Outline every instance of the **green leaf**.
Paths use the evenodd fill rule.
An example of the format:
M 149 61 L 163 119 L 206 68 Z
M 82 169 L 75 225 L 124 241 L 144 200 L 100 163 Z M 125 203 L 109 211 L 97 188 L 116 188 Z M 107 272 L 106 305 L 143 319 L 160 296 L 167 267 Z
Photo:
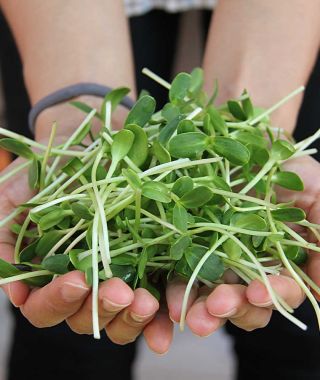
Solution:
M 180 201 L 182 205 L 186 208 L 195 208 L 200 207 L 209 202 L 213 195 L 212 191 L 207 187 L 205 186 L 199 186 L 188 192 L 180 198 Z
M 148 259 L 148 253 L 146 249 L 143 249 L 141 254 L 139 258 L 138 267 L 138 275 L 139 279 L 142 279 L 145 272 L 146 267 Z
M 284 251 L 287 258 L 292 261 L 296 264 L 299 265 L 303 264 L 307 261 L 308 257 L 307 253 L 306 252 L 302 247 L 294 246 L 288 246 L 284 248 Z
M 135 173 L 132 169 L 128 168 L 129 169 L 122 169 L 122 173 L 123 175 L 126 179 L 128 183 L 132 188 L 134 190 L 141 189 L 142 185 L 142 183 L 139 177 L 136 172 Z
M 0 258 L 0 276 L 1 278 L 5 278 L 21 274 L 22 273 L 24 273 L 11 264 Z
M 202 278 L 208 281 L 212 282 L 216 281 L 221 277 L 225 270 L 222 260 L 217 256 L 213 252 L 205 262 L 198 274 L 198 278 Z M 206 247 L 194 245 L 194 246 L 187 248 L 185 253 L 185 257 L 192 271 L 195 270 L 199 262 L 204 255 L 207 251 Z
M 47 270 L 54 273 L 59 274 L 64 274 L 68 272 L 68 266 L 70 261 L 68 255 L 64 255 L 58 254 L 60 255 L 56 255 L 45 258 L 42 262 L 42 267 Z
M 75 269 L 85 272 L 92 267 L 92 257 L 93 256 L 89 255 L 85 257 L 80 260 L 79 256 L 85 251 L 82 249 L 72 249 L 69 253 L 69 257 L 70 261 L 75 268 Z
M 41 169 L 41 165 L 37 158 L 33 158 L 33 159 L 29 168 L 28 175 L 28 183 L 31 190 L 35 190 L 35 189 L 39 188 L 40 174 Z
M 299 191 L 303 191 L 304 189 L 304 185 L 302 180 L 296 173 L 292 172 L 282 171 L 284 172 L 278 172 L 272 176 L 272 182 L 282 187 L 290 190 Z
M 106 104 L 109 100 L 111 103 L 111 110 L 114 111 L 118 105 L 119 105 L 122 100 L 130 91 L 130 89 L 125 87 L 120 87 L 113 90 L 106 95 L 101 106 L 101 112 L 100 110 L 101 118 L 103 121 L 105 120 Z
M 86 269 L 85 274 L 85 278 L 87 285 L 91 287 L 93 283 L 93 272 L 92 267 L 90 267 Z M 99 276 L 102 271 L 104 274 L 104 270 L 103 269 L 99 274 Z
M 168 151 L 164 148 L 162 144 L 156 140 L 153 143 L 152 151 L 154 155 L 158 160 L 161 163 L 159 164 L 163 164 L 171 161 L 171 157 Z
M 155 110 L 156 104 L 155 99 L 149 95 L 145 95 L 138 100 L 129 113 L 125 122 L 125 126 L 129 125 L 130 124 L 137 124 L 142 127 L 148 122 Z
M 289 207 L 287 208 L 280 208 L 276 210 L 271 210 L 272 217 L 276 220 L 284 222 L 298 222 L 303 220 L 307 217 L 305 213 L 302 209 L 293 207 Z
M 227 128 L 224 120 L 216 109 L 212 106 L 211 105 L 208 109 L 208 113 L 210 116 L 210 120 L 215 130 L 216 131 L 223 135 L 225 135 L 227 132 Z
M 61 168 L 61 171 L 69 176 L 73 176 L 73 175 L 78 173 L 83 167 L 84 165 L 82 161 L 77 157 L 74 157 Z
M 187 133 L 192 132 L 196 132 L 196 127 L 192 120 L 190 120 L 184 119 L 179 122 L 177 129 L 177 134 Z
M 175 118 L 169 121 L 160 131 L 158 139 L 159 143 L 160 143 L 165 146 L 169 140 L 176 130 L 179 123 L 181 119 L 181 117 L 180 115 Z
M 176 264 L 174 269 L 177 274 L 187 279 L 189 279 L 190 278 L 192 274 L 192 270 L 191 270 L 189 265 L 185 257 L 183 256 Z
M 189 236 L 182 236 L 176 240 L 173 244 L 170 249 L 170 255 L 173 260 L 179 260 L 181 259 L 183 255 L 185 250 L 188 248 L 192 241 Z
M 172 192 L 181 198 L 183 195 L 189 192 L 193 189 L 193 181 L 190 177 L 186 176 L 185 176 L 178 178 L 175 182 L 172 188 Z
M 295 152 L 295 148 L 292 144 L 285 140 L 276 140 L 272 145 L 271 151 L 271 155 L 274 160 L 277 161 L 285 160 L 292 156 Z
M 40 218 L 39 223 L 40 228 L 43 230 L 47 230 L 53 227 L 61 222 L 66 216 L 70 214 L 71 213 L 67 210 L 58 209 L 60 210 L 55 210 L 48 213 Z
M 230 187 L 227 183 L 222 177 L 218 176 L 214 176 L 212 179 L 212 181 L 214 185 L 217 189 L 219 189 L 230 192 L 232 191 Z
M 261 148 L 267 148 L 268 146 L 268 142 L 264 137 L 250 132 L 244 131 L 238 131 L 235 135 L 235 139 L 245 145 L 250 144 L 257 146 Z
M 123 254 L 113 257 L 112 258 L 112 263 L 118 265 L 128 265 L 135 266 L 137 263 L 137 258 L 128 254 Z
M 53 230 L 43 234 L 37 242 L 36 246 L 35 247 L 35 254 L 40 257 L 45 257 L 48 253 L 60 240 L 63 236 L 65 232 L 57 230 Z M 27 261 L 25 259 L 25 257 L 23 261 Z
M 185 208 L 179 204 L 176 204 L 173 209 L 173 223 L 176 228 L 183 232 L 186 232 L 188 228 L 187 223 L 188 225 L 188 214 Z
M 227 137 L 213 137 L 212 147 L 215 152 L 221 156 L 227 159 L 235 165 L 244 165 L 249 161 L 250 157 L 250 153 L 248 149 L 244 145 L 237 141 Z
M 270 158 L 268 150 L 263 148 L 257 147 L 259 146 L 252 145 L 251 148 L 251 157 L 250 157 L 253 161 L 255 163 L 261 166 L 264 166 L 265 164 L 269 159 Z
M 209 140 L 208 136 L 202 133 L 198 132 L 188 132 L 190 133 L 185 133 L 177 135 L 172 138 L 169 143 L 169 152 L 173 157 L 178 158 L 193 158 L 197 155 L 202 153 L 208 146 Z
M 180 114 L 180 112 L 179 107 L 176 106 L 170 103 L 167 103 L 163 108 L 161 111 L 161 114 L 163 118 L 169 122 L 174 119 L 177 118 Z
M 113 277 L 116 277 L 121 279 L 125 282 L 127 283 L 131 283 L 134 279 L 136 274 L 136 269 L 131 266 L 111 264 L 110 268 L 113 274 Z M 104 273 L 104 271 L 100 271 L 99 274 L 100 279 L 104 280 L 107 278 L 103 277 L 102 276 L 102 279 L 100 274 Z
M 237 119 L 243 121 L 247 119 L 247 118 L 240 105 L 237 101 L 233 100 L 231 100 L 227 102 L 228 108 L 231 114 Z
M 231 239 L 227 239 L 222 245 L 223 248 L 225 253 L 228 255 L 231 260 L 239 260 L 242 254 L 242 250 L 240 246 Z
M 31 261 L 36 255 L 35 249 L 39 240 L 37 240 L 27 246 L 20 252 L 19 256 L 20 262 L 31 262 Z
M 139 167 L 144 163 L 147 158 L 148 154 L 148 140 L 146 132 L 138 125 L 134 124 L 129 124 L 125 126 L 125 129 L 130 130 L 134 135 L 134 140 L 132 145 L 131 148 L 128 153 L 128 157 L 133 161 L 135 165 Z
M 22 142 L 12 138 L 4 138 L 0 139 L 0 148 L 1 148 L 14 154 L 18 156 L 23 157 L 28 159 L 32 159 L 34 158 L 34 154 L 28 145 Z
M 254 109 L 251 100 L 249 96 L 246 97 L 246 98 L 241 101 L 242 107 L 242 108 L 247 119 L 251 118 L 254 114 Z M 248 95 L 248 94 L 247 90 L 244 90 L 242 94 L 243 95 Z
M 88 220 L 92 220 L 94 215 L 92 213 L 87 206 L 80 202 L 75 202 L 71 204 L 71 208 L 74 214 L 80 218 L 83 219 Z
M 166 186 L 164 183 L 153 181 L 149 181 L 142 184 L 142 195 L 150 199 L 161 202 L 162 203 L 170 203 L 171 201 L 170 191 Z
M 230 223 L 232 225 L 236 227 L 250 230 L 261 231 L 266 231 L 267 227 L 267 225 L 264 219 L 258 215 L 257 214 L 245 213 L 234 213 L 231 218 Z
M 175 104 L 177 103 L 181 103 L 187 95 L 191 82 L 191 78 L 190 74 L 184 73 L 182 72 L 177 75 L 174 79 L 171 85 L 169 92 L 169 98 L 171 102 Z
M 190 83 L 189 88 L 188 90 L 191 96 L 195 96 L 196 95 L 201 91 L 203 84 L 204 80 L 203 69 L 199 68 L 194 68 L 191 73 Z
M 118 162 L 124 158 L 129 152 L 133 144 L 135 136 L 134 133 L 128 130 L 124 129 L 122 129 L 114 135 L 113 140 L 113 142 L 111 148 L 112 159 L 116 162 Z
M 89 121 L 82 129 L 77 135 L 72 142 L 72 145 L 77 145 L 81 144 L 91 130 L 92 126 L 91 121 Z M 96 115 L 98 118 L 100 117 L 96 114 Z

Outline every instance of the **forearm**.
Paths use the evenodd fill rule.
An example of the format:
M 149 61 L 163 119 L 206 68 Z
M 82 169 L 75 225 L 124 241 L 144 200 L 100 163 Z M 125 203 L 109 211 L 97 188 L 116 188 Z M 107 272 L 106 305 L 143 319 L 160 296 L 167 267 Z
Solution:
M 216 10 L 209 34 L 204 62 L 207 89 L 212 90 L 214 79 L 218 79 L 220 90 L 218 102 L 222 102 L 231 97 L 238 97 L 243 89 L 247 88 L 256 104 L 263 107 L 269 107 L 296 88 L 307 82 L 319 48 L 320 24 L 320 2 L 316 0 L 305 1 L 301 0 L 270 0 L 266 1 L 256 0 L 221 0 Z M 291 132 L 293 131 L 302 98 L 300 94 L 272 115 L 274 124 Z
M 115 87 L 124 85 L 134 89 L 134 79 L 128 28 L 126 19 L 121 1 L 87 0 L 80 1 L 74 0 L 53 0 L 49 1 L 35 0 L 22 1 L 18 0 L 1 0 L 1 5 L 13 31 L 22 58 L 25 81 L 32 105 L 46 95 L 56 90 L 69 85 L 81 82 L 93 82 Z M 58 118 L 72 118 L 72 110 L 64 106 L 58 106 L 40 114 L 37 124 L 37 129 L 45 129 L 42 134 L 50 133 L 50 126 L 54 116 Z M 99 98 L 90 97 L 86 98 L 93 107 L 101 103 Z

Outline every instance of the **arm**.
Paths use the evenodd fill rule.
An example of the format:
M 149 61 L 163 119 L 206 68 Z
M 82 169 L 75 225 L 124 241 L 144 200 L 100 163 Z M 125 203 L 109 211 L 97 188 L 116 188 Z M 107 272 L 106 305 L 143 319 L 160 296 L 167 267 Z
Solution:
M 207 89 L 211 90 L 215 77 L 219 80 L 220 89 L 219 102 L 241 95 L 242 89 L 247 88 L 255 103 L 263 107 L 269 107 L 296 88 L 307 83 L 311 71 L 319 48 L 320 28 L 320 3 L 316 0 L 306 2 L 302 0 L 267 1 L 253 0 L 242 0 L 235 2 L 231 0 L 222 0 L 216 9 L 210 29 L 203 66 L 205 71 Z M 290 132 L 293 131 L 303 95 L 294 98 L 287 104 L 273 114 L 274 123 Z
M 80 82 L 94 82 L 116 87 L 124 84 L 134 89 L 133 67 L 129 41 L 128 27 L 121 1 L 96 1 L 56 0 L 51 1 L 33 0 L 23 2 L 16 0 L 0 0 L 1 5 L 13 31 L 22 57 L 25 81 L 32 104 L 51 92 L 68 85 Z M 81 272 L 73 271 L 59 278 L 42 288 L 31 292 L 24 283 L 12 283 L 4 288 L 10 299 L 35 326 L 42 327 L 52 326 L 65 320 L 73 330 L 79 333 L 92 333 L 90 291 Z M 147 341 L 154 350 L 160 352 L 167 350 L 159 340 L 154 343 L 153 338 L 157 329 L 157 320 L 150 324 L 159 306 L 155 298 L 144 289 L 131 290 L 121 279 L 113 278 L 99 285 L 99 321 L 101 328 L 108 326 L 108 335 L 112 341 L 122 344 L 134 341 L 148 323 Z M 64 103 L 42 112 L 37 120 L 36 131 L 36 139 L 48 139 L 53 120 L 57 120 L 59 125 L 58 135 L 68 135 L 83 119 L 82 113 Z M 27 183 L 26 173 L 3 185 L 0 190 L 1 220 L 16 206 L 31 196 Z M 0 249 L 2 257 L 11 262 L 15 240 L 8 228 L 1 228 L 0 233 Z M 81 97 L 93 106 L 99 106 L 101 99 L 90 97 Z
M 218 103 L 240 96 L 243 89 L 247 88 L 255 103 L 263 107 L 270 107 L 293 90 L 307 82 L 319 48 L 320 28 L 320 3 L 316 0 L 305 2 L 301 0 L 270 1 L 252 0 L 221 0 L 215 12 L 210 30 L 203 64 L 205 73 L 207 91 L 212 93 L 213 81 L 217 78 L 219 82 L 219 93 Z M 236 325 L 247 330 L 263 327 L 268 323 L 272 313 L 272 303 L 264 286 L 256 280 L 247 287 L 240 285 L 220 285 L 211 294 L 203 289 L 198 293 L 194 290 L 192 296 L 194 302 L 187 315 L 187 322 L 192 331 L 201 336 L 205 336 L 213 332 L 229 319 Z M 299 194 L 300 203 L 296 203 L 298 207 L 304 208 L 310 220 L 319 223 L 320 199 L 320 188 L 319 181 L 311 180 L 317 172 L 320 179 L 320 165 L 307 156 L 289 169 L 299 172 L 305 183 L 305 191 L 303 195 Z M 280 276 L 270 276 L 270 282 L 275 290 L 295 309 L 303 300 L 302 292 L 292 279 L 284 274 Z M 296 97 L 272 115 L 274 125 L 286 129 L 289 133 L 293 131 L 303 95 Z M 169 287 L 167 295 L 170 314 L 175 321 L 180 319 L 180 303 L 176 299 L 183 299 L 184 285 Z M 310 254 L 309 274 L 319 283 L 320 257 Z
M 126 85 L 134 90 L 133 66 L 128 28 L 122 2 L 108 2 L 101 0 L 79 2 L 75 0 L 66 1 L 60 0 L 49 1 L 33 0 L 26 2 L 1 0 L 0 4 L 12 29 L 22 58 L 25 82 L 32 105 L 48 94 L 65 86 L 81 82 L 94 82 L 108 85 L 114 87 Z M 36 138 L 46 138 L 50 132 L 50 126 L 53 120 L 60 121 L 60 127 L 66 135 L 66 128 L 72 128 L 72 124 L 77 123 L 82 119 L 83 115 L 67 105 L 61 105 L 51 108 L 41 113 L 37 121 L 36 130 Z M 93 97 L 83 97 L 93 106 L 98 106 L 101 100 Z

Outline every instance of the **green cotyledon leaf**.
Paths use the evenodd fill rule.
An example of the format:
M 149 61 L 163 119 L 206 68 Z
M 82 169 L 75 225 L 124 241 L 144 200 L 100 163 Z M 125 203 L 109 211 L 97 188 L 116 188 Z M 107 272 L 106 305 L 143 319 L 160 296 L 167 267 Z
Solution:
M 60 255 L 56 255 L 48 257 L 43 260 L 41 264 L 43 268 L 48 270 L 53 273 L 60 274 L 64 274 L 68 272 L 68 267 L 70 260 L 68 255 L 64 255 L 58 254 Z
M 188 214 L 185 208 L 181 205 L 177 203 L 174 207 L 173 210 L 173 225 L 181 231 L 184 232 L 186 232 L 188 228 Z
M 212 253 L 205 262 L 202 267 L 197 276 L 211 282 L 217 281 L 223 274 L 225 270 L 222 260 L 216 254 Z M 187 248 L 185 253 L 185 257 L 192 271 L 196 269 L 197 265 L 208 249 L 203 246 L 192 245 L 194 246 Z
M 188 192 L 180 198 L 180 203 L 186 208 L 195 208 L 200 207 L 209 202 L 213 195 L 212 191 L 207 187 L 205 186 L 199 186 Z
M 294 207 L 290 207 L 286 208 L 281 208 L 274 210 L 270 211 L 273 218 L 279 221 L 286 222 L 296 222 L 304 220 L 306 217 L 304 210 Z
M 148 154 L 148 138 L 146 133 L 145 130 L 138 125 L 136 124 L 129 124 L 125 126 L 125 129 L 130 130 L 134 135 L 134 140 L 130 149 L 128 153 L 128 157 L 133 161 L 135 165 L 139 167 L 146 161 Z
M 11 138 L 3 138 L 1 139 L 0 140 L 0 148 L 1 148 L 15 154 L 15 155 L 29 159 L 33 159 L 34 158 L 34 154 L 28 145 L 18 140 Z
M 202 133 L 198 132 L 189 132 L 185 133 L 179 134 L 173 137 L 169 142 L 169 152 L 173 157 L 178 158 L 193 158 L 197 155 L 202 153 L 209 145 L 209 140 L 208 136 Z
M 169 92 L 169 98 L 171 102 L 175 104 L 178 103 L 182 102 L 187 95 L 190 87 L 191 82 L 191 78 L 190 74 L 184 73 L 179 73 L 174 79 L 171 85 Z
M 212 138 L 212 149 L 219 155 L 225 158 L 235 165 L 244 165 L 249 161 L 250 157 L 250 153 L 248 149 L 242 144 L 238 141 L 232 139 L 228 137 L 222 137 L 219 136 Z
M 129 125 L 130 124 L 136 124 L 142 127 L 144 127 L 147 122 L 149 121 L 155 110 L 156 104 L 155 99 L 149 95 L 145 95 L 140 98 L 133 107 L 130 111 L 125 122 L 125 126 Z
M 144 182 L 142 186 L 142 195 L 150 199 L 164 203 L 169 203 L 171 202 L 171 198 L 170 191 L 164 183 L 153 181 L 147 181 L 149 182 Z
M 271 181 L 272 179 L 272 182 L 282 187 L 290 190 L 299 191 L 303 191 L 304 189 L 304 185 L 302 179 L 295 173 L 294 172 L 282 171 L 283 172 L 278 172 L 273 175 Z

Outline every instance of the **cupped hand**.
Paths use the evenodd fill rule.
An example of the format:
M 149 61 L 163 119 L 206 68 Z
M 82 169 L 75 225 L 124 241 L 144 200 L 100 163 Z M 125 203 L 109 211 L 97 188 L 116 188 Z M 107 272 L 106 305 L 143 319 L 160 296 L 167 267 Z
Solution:
M 272 301 L 265 286 L 259 280 L 254 280 L 247 286 L 239 284 L 224 284 L 218 285 L 213 291 L 205 286 L 198 289 L 195 285 L 190 294 L 187 310 L 186 319 L 186 323 L 192 332 L 196 335 L 203 337 L 210 335 L 224 325 L 227 320 L 246 331 L 250 331 L 264 327 L 269 323 L 273 309 Z M 278 276 L 272 275 L 268 276 L 271 285 L 277 294 L 293 308 L 298 307 L 303 301 L 305 297 L 300 288 L 291 277 L 283 274 Z M 167 300 L 170 317 L 174 322 L 179 322 L 181 315 L 181 310 L 182 302 L 186 286 L 185 282 L 181 280 L 175 280 L 167 287 Z
M 229 320 L 235 325 L 245 330 L 249 331 L 266 326 L 270 320 L 274 306 L 266 288 L 260 281 L 254 280 L 247 286 L 236 284 L 225 284 L 217 286 L 213 291 L 205 287 L 198 289 L 194 286 L 189 298 L 186 319 L 186 323 L 195 334 L 201 336 L 208 336 Z M 281 189 L 277 190 L 279 201 L 294 200 L 296 206 L 302 208 L 306 213 L 309 222 L 320 224 L 320 164 L 311 157 L 302 157 L 285 162 L 284 170 L 296 172 L 302 179 L 304 183 L 304 192 L 294 192 Z M 305 297 L 301 289 L 285 270 L 280 276 L 268 275 L 269 281 L 274 290 L 294 309 L 302 303 Z M 172 320 L 179 322 L 181 314 L 182 301 L 186 286 L 186 283 L 181 280 L 175 280 L 167 287 L 167 298 L 169 313 Z M 316 284 L 320 287 L 320 254 L 315 252 L 309 252 L 308 262 L 305 268 L 307 273 Z M 306 231 L 299 231 L 307 234 L 310 241 L 317 242 L 313 234 Z M 314 294 L 320 301 L 320 294 Z
M 112 278 L 100 284 L 99 289 L 99 321 L 101 329 L 105 328 L 108 336 L 115 343 L 124 344 L 134 341 L 147 325 L 145 335 L 147 342 L 154 351 L 161 353 L 167 351 L 172 335 L 172 329 L 171 322 L 165 314 L 161 313 L 153 319 L 159 308 L 159 303 L 147 290 L 143 289 L 132 290 L 128 285 L 118 278 Z M 15 282 L 2 286 L 14 306 L 19 307 L 24 316 L 36 327 L 51 327 L 65 320 L 72 330 L 80 334 L 92 334 L 91 307 L 91 290 L 86 283 L 84 275 L 81 271 L 72 271 L 57 278 L 42 288 L 31 289 L 22 282 Z M 0 220 L 6 217 L 19 205 L 30 199 L 33 195 L 28 186 L 27 175 L 26 171 L 13 177 L 0 186 Z M 0 229 L 0 257 L 9 262 L 13 262 L 16 237 L 10 230 L 9 224 Z M 22 160 L 18 159 L 7 168 L 6 172 L 20 164 Z M 15 222 L 19 222 L 21 217 L 17 217 Z M 158 336 L 163 332 L 162 336 Z

